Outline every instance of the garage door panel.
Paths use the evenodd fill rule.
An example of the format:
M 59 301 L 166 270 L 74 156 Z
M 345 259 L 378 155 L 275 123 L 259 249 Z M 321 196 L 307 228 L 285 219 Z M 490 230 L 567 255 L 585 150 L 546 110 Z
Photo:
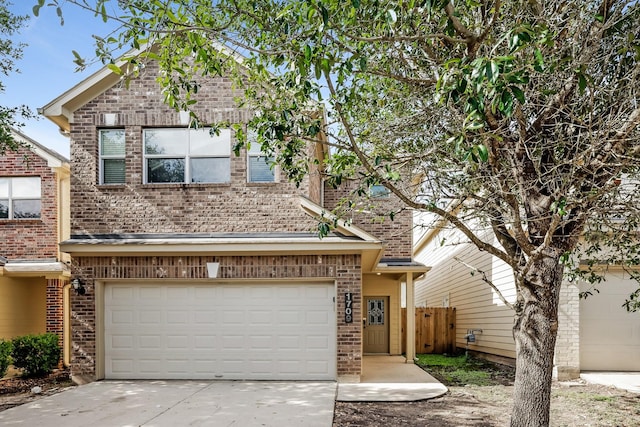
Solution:
M 135 289 L 130 287 L 120 287 L 112 290 L 111 294 L 111 298 L 115 301 L 132 301 L 134 298 L 134 293 Z
M 204 304 L 210 304 L 210 301 L 214 301 L 219 298 L 217 289 L 213 287 L 198 287 L 194 289 L 194 293 L 196 300 Z
M 335 379 L 336 352 L 335 317 L 333 298 L 334 287 L 328 284 L 180 285 L 159 286 L 150 284 L 106 284 L 105 290 L 105 373 L 107 378 L 122 379 L 146 378 L 151 379 L 172 378 L 215 379 Z
M 217 313 L 209 310 L 197 310 L 193 312 L 194 318 L 194 323 L 198 325 L 215 325 L 217 322 Z
M 638 284 L 623 273 L 607 273 L 607 280 L 598 286 L 600 292 L 580 302 L 580 366 L 582 370 L 640 371 L 640 321 L 636 313 L 629 313 L 621 306 L 626 298 L 637 288 Z
M 132 316 L 132 320 L 137 313 L 137 320 L 138 324 L 157 325 L 161 324 L 163 317 L 161 312 L 157 310 L 140 309 Z
M 194 349 L 203 349 L 210 350 L 216 348 L 217 338 L 215 335 L 194 335 Z

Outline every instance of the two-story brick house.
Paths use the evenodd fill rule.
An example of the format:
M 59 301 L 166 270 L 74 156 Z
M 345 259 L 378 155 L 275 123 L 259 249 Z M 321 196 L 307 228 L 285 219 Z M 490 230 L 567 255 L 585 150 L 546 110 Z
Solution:
M 125 89 L 118 76 L 104 68 L 42 108 L 41 112 L 71 136 L 71 238 L 61 244 L 62 250 L 73 255 L 74 277 L 80 279 L 86 294 L 72 296 L 72 376 L 80 381 L 107 378 L 333 379 L 360 376 L 363 353 L 401 354 L 400 291 L 403 281 L 412 289 L 413 279 L 426 271 L 424 267 L 411 262 L 411 214 L 403 211 L 393 221 L 342 223 L 328 236 L 320 240 L 315 232 L 319 218 L 345 191 L 324 188 L 321 168 L 309 175 L 299 188 L 283 179 L 277 167 L 271 171 L 260 152 L 244 150 L 239 157 L 233 154 L 234 134 L 227 128 L 214 137 L 206 130 L 188 129 L 188 115 L 166 107 L 155 79 L 156 68 L 152 62 Z M 203 121 L 246 122 L 252 112 L 237 109 L 230 79 L 212 78 L 200 83 L 197 111 Z M 311 151 L 321 160 L 328 153 L 320 141 Z
M 0 159 L 0 338 L 9 339 L 23 335 L 50 332 L 58 334 L 67 362 L 69 353 L 68 326 L 68 302 L 70 270 L 68 266 L 69 257 L 59 251 L 58 242 L 69 237 L 69 184 L 70 176 L 69 161 L 61 155 L 50 150 L 18 131 L 12 130 L 13 137 L 23 145 L 18 151 L 7 151 Z

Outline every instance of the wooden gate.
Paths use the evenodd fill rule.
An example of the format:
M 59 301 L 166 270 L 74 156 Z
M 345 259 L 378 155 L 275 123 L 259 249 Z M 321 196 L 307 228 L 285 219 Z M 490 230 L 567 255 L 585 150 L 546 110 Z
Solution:
M 456 349 L 456 308 L 415 308 L 415 324 L 416 328 L 415 343 L 416 354 L 429 353 L 442 354 L 446 353 L 450 354 L 454 354 Z M 403 354 L 406 350 L 406 327 L 407 311 L 405 307 L 402 310 L 402 348 Z

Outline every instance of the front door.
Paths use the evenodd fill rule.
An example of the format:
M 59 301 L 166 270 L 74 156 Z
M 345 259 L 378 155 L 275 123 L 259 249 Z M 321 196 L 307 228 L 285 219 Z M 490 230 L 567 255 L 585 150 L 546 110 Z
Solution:
M 364 353 L 389 353 L 389 316 L 388 309 L 389 297 L 365 297 L 366 311 L 363 321 L 364 349 Z

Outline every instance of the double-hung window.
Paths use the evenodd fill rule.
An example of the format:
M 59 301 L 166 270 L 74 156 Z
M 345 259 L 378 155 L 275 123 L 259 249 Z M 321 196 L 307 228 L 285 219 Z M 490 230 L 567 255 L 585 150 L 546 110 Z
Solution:
M 218 135 L 211 134 L 209 129 L 144 129 L 144 147 L 145 183 L 225 183 L 230 181 L 230 153 L 231 131 L 227 129 L 221 129 Z
M 251 147 L 247 150 L 248 166 L 248 182 L 275 182 L 275 176 L 273 168 L 272 166 L 275 158 L 266 156 L 261 150 L 260 146 L 255 140 L 251 142 Z
M 0 177 L 0 219 L 36 219 L 41 217 L 41 177 Z
M 125 133 L 124 129 L 104 129 L 99 131 L 100 141 L 100 184 L 121 184 L 125 183 Z

